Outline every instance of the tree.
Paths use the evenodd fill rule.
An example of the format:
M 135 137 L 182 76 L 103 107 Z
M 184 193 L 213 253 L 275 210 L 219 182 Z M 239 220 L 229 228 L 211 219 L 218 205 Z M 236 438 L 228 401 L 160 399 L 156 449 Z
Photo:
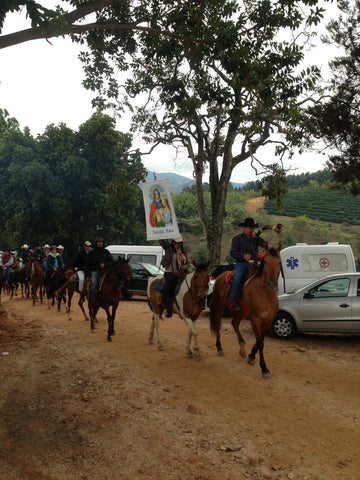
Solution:
M 266 185 L 268 193 L 277 195 L 281 189 L 284 176 L 280 157 L 288 147 L 289 136 L 282 142 L 275 135 L 289 131 L 301 118 L 302 95 L 314 88 L 320 72 L 315 66 L 300 72 L 298 67 L 304 56 L 298 34 L 305 23 L 306 28 L 319 21 L 322 14 L 315 1 L 271 1 L 266 0 L 237 2 L 229 1 L 209 0 L 205 2 L 193 1 L 179 2 L 177 9 L 167 15 L 163 14 L 168 2 L 148 2 L 150 24 L 155 30 L 177 32 L 178 37 L 156 36 L 146 31 L 138 36 L 138 47 L 124 57 L 114 47 L 117 37 L 110 37 L 107 31 L 94 31 L 86 37 L 90 52 L 83 56 L 88 86 L 99 91 L 98 106 L 107 105 L 105 98 L 118 100 L 119 89 L 113 74 L 115 66 L 124 70 L 131 69 L 132 76 L 124 86 L 128 97 L 122 97 L 121 108 L 130 107 L 133 111 L 133 130 L 139 130 L 145 139 L 154 144 L 171 144 L 178 148 L 183 147 L 193 164 L 197 195 L 197 208 L 206 239 L 209 261 L 216 263 L 219 259 L 226 199 L 231 174 L 234 168 L 248 160 L 259 168 L 265 167 L 257 162 L 256 154 L 263 146 L 273 143 L 280 165 L 273 163 L 270 167 L 271 180 Z M 204 173 L 208 170 L 211 200 L 209 209 L 205 204 L 203 190 Z M 193 37 L 204 40 L 195 44 L 183 39 Z M 141 105 L 135 108 L 133 98 L 141 97 Z M 113 68 L 104 68 L 105 59 L 113 63 Z M 303 13 L 302 7 L 309 7 L 307 16 Z
M 137 152 L 130 154 L 131 136 L 115 130 L 114 120 L 107 115 L 95 114 L 79 128 L 79 132 L 74 132 L 63 124 L 48 126 L 43 134 L 34 139 L 28 131 L 21 132 L 14 121 L 0 111 L 0 213 L 2 220 L 3 231 L 11 232 L 17 245 L 24 243 L 62 243 L 65 247 L 70 260 L 85 239 L 93 240 L 100 232 L 108 242 L 118 242 L 127 243 L 143 241 L 145 236 L 143 221 L 144 215 L 141 190 L 137 184 L 145 178 L 145 171 Z
M 149 21 L 152 16 L 141 2 L 122 0 L 61 0 L 61 5 L 54 8 L 49 8 L 33 0 L 2 0 L 0 7 L 0 32 L 1 34 L 7 14 L 14 12 L 21 12 L 24 8 L 31 23 L 31 28 L 5 35 L 0 35 L 0 49 L 5 48 L 36 39 L 48 39 L 61 36 L 69 36 L 75 41 L 82 41 L 80 36 L 98 30 L 114 33 L 118 32 L 123 41 L 127 38 L 127 34 L 136 31 L 147 31 L 157 35 L 178 36 L 172 32 L 159 30 L 149 25 Z M 166 15 L 177 9 L 176 2 L 164 2 L 165 9 L 161 13 Z M 70 11 L 65 7 L 76 7 Z M 127 44 L 128 49 L 131 44 Z
M 339 1 L 338 6 L 342 14 L 339 18 L 330 22 L 327 27 L 328 37 L 324 41 L 337 45 L 343 51 L 342 55 L 334 59 L 330 64 L 332 76 L 329 88 L 329 94 L 323 102 L 309 109 L 306 125 L 307 131 L 314 137 L 323 141 L 327 147 L 336 152 L 329 156 L 327 164 L 335 180 L 338 185 L 349 185 L 353 194 L 357 196 L 360 192 L 360 91 L 359 87 L 360 77 L 360 64 L 359 60 L 360 44 L 360 27 L 359 23 L 360 7 L 360 1 Z

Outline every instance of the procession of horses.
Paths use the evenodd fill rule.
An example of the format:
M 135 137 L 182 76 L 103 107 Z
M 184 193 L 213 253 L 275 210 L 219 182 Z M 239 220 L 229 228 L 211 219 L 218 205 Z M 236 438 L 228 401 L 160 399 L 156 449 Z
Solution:
M 101 287 L 95 295 L 91 294 L 90 279 L 86 279 L 81 293 L 74 279 L 74 271 L 70 270 L 55 272 L 45 286 L 43 269 L 34 258 L 23 268 L 18 260 L 12 270 L 9 283 L 4 268 L 0 266 L 0 302 L 2 293 L 7 293 L 11 299 L 18 295 L 29 298 L 34 306 L 43 303 L 46 297 L 49 309 L 56 304 L 59 311 L 63 304 L 69 319 L 71 319 L 71 304 L 75 292 L 79 294 L 79 304 L 85 319 L 89 321 L 91 333 L 95 330 L 97 321 L 96 314 L 101 307 L 106 312 L 108 325 L 107 340 L 111 341 L 115 333 L 114 324 L 116 312 L 121 310 L 120 302 L 124 300 L 122 294 L 123 281 L 131 282 L 134 278 L 131 269 L 131 260 L 118 257 L 113 263 L 101 280 Z M 264 247 L 265 254 L 251 268 L 244 279 L 238 300 L 239 307 L 231 312 L 233 316 L 231 323 L 240 347 L 239 356 L 246 359 L 245 341 L 239 329 L 241 319 L 249 319 L 256 340 L 247 359 L 250 366 L 255 363 L 256 354 L 259 353 L 259 362 L 263 378 L 272 378 L 264 358 L 264 338 L 278 309 L 277 285 L 281 269 L 280 242 L 277 247 L 271 247 L 266 243 Z M 206 308 L 206 300 L 209 276 L 209 263 L 193 263 L 192 268 L 179 279 L 174 301 L 174 311 L 187 325 L 187 336 L 185 346 L 187 356 L 197 360 L 201 358 L 198 334 L 195 323 Z M 229 301 L 233 272 L 228 271 L 216 278 L 210 308 L 210 332 L 215 335 L 218 355 L 224 355 L 220 338 L 221 323 L 224 310 L 229 307 Z M 151 321 L 148 343 L 153 345 L 155 332 L 159 351 L 164 349 L 160 333 L 160 321 L 165 310 L 165 299 L 163 294 L 155 288 L 162 275 L 148 279 L 147 299 Z M 87 304 L 89 315 L 85 312 L 84 304 Z

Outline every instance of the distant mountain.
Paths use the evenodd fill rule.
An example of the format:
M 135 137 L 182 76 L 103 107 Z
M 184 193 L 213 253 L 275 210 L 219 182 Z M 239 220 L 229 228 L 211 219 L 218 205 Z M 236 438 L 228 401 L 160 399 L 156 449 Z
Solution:
M 160 173 L 154 172 L 147 171 L 146 181 L 154 181 L 154 173 L 157 180 L 168 179 L 169 187 L 171 192 L 177 193 L 182 191 L 185 187 L 189 187 L 196 183 L 195 181 L 184 176 L 177 174 L 169 172 L 164 172 Z M 231 183 L 236 189 L 245 185 L 245 183 L 239 183 L 231 182 Z

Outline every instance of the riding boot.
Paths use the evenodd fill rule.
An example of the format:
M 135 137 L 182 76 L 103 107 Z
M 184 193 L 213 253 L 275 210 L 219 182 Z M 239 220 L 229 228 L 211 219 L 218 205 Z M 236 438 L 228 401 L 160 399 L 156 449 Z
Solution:
M 165 316 L 166 318 L 170 318 L 172 317 L 173 309 L 173 304 L 174 296 L 168 295 L 166 295 L 166 312 Z
M 240 307 L 243 296 L 243 286 L 240 286 L 239 290 L 231 309 L 233 311 L 238 311 L 242 309 Z

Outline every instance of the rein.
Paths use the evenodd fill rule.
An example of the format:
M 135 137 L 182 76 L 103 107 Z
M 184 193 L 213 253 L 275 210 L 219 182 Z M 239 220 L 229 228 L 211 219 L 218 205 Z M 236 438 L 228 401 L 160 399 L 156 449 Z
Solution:
M 191 283 L 190 286 L 187 279 L 187 274 L 185 277 L 185 282 L 188 288 L 188 290 L 190 293 L 193 303 L 200 303 L 200 304 L 205 302 L 205 297 L 204 299 L 200 299 L 197 295 L 199 287 L 206 287 L 207 289 L 208 284 L 204 285 L 197 285 L 195 279 L 194 280 L 194 284 L 196 297 L 194 297 L 191 287 Z M 194 273 L 195 275 L 195 272 Z

